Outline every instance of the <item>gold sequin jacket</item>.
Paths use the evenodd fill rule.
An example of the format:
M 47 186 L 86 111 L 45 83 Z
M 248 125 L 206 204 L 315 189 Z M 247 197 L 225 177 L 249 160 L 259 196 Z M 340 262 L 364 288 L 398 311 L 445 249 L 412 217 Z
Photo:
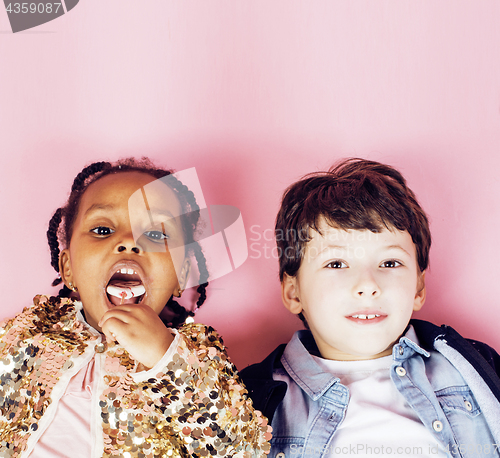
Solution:
M 187 325 L 177 331 L 181 337 L 177 350 L 167 362 L 164 357 L 153 369 L 136 373 L 137 364 L 121 345 L 108 346 L 101 341 L 102 336 L 85 322 L 81 313 L 81 303 L 70 299 L 42 296 L 36 296 L 33 306 L 28 307 L 19 315 L 3 324 L 0 330 L 0 457 L 27 457 L 55 414 L 58 401 L 65 391 L 70 379 L 95 357 L 95 376 L 93 401 L 99 405 L 93 411 L 99 413 L 100 418 L 92 418 L 99 436 L 92 452 L 92 457 L 139 457 L 143 458 L 196 456 L 200 457 L 223 456 L 253 457 L 264 456 L 269 450 L 270 429 L 265 418 L 252 405 L 232 363 L 228 360 L 222 340 L 212 328 L 201 325 Z

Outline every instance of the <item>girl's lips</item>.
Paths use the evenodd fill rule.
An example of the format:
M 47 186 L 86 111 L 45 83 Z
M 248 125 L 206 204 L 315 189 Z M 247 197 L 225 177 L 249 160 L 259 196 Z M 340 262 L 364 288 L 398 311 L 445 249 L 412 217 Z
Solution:
M 140 264 L 135 261 L 129 260 L 122 260 L 117 262 L 109 269 L 106 282 L 104 286 L 104 295 L 109 308 L 125 303 L 135 303 L 136 299 L 128 298 L 129 294 L 121 300 L 109 296 L 109 292 L 108 289 L 112 281 L 115 283 L 120 284 L 120 282 L 141 285 L 144 291 L 141 291 L 140 304 L 144 301 L 147 295 L 148 285 L 147 287 L 146 276 Z
M 117 262 L 109 269 L 106 281 L 106 286 L 110 280 L 116 273 L 125 269 L 124 272 L 130 273 L 134 273 L 138 275 L 142 283 L 145 284 L 145 274 L 141 266 L 137 262 L 129 260 L 122 260 Z

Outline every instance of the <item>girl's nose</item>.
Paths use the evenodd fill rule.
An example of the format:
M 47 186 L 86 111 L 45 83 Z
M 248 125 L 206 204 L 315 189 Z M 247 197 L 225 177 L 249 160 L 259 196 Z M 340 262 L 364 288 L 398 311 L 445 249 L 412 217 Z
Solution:
M 115 249 L 118 253 L 127 252 L 138 254 L 142 253 L 143 251 L 142 247 L 134 240 L 132 234 L 128 234 L 121 239 L 116 245 Z
M 138 254 L 140 253 L 140 248 L 134 246 L 130 248 L 130 251 L 135 253 Z M 127 250 L 127 247 L 124 245 L 119 245 L 117 249 L 118 252 L 122 252 Z

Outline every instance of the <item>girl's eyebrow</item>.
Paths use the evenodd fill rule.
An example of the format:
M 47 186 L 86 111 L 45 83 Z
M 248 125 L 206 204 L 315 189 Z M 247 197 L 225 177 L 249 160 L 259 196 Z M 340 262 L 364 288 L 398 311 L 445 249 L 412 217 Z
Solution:
M 156 224 L 161 224 L 162 226 L 165 224 L 172 227 L 182 227 L 182 224 L 180 220 L 180 216 L 175 217 L 169 210 L 163 210 L 157 212 L 153 210 L 152 211 L 148 211 L 148 215 L 152 226 Z
M 152 216 L 157 218 L 162 216 L 167 218 L 170 219 L 176 218 L 169 210 L 161 209 L 156 209 L 152 208 L 154 209 L 148 210 L 148 214 L 152 215 Z
M 177 224 L 177 220 L 179 219 L 179 216 L 175 217 L 173 215 L 169 210 L 165 209 L 160 209 L 154 208 L 147 211 L 148 216 L 151 224 L 162 223 Z M 84 218 L 91 217 L 93 213 L 104 212 L 108 212 L 113 210 L 117 207 L 112 204 L 95 203 L 90 206 L 84 213 Z
M 108 211 L 114 209 L 114 205 L 110 204 L 93 204 L 86 210 L 84 216 L 88 216 L 89 213 L 95 212 L 101 210 Z

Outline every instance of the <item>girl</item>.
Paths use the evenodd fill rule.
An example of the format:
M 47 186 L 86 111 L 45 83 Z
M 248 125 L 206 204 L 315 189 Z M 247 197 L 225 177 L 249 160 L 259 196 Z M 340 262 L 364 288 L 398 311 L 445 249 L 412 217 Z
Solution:
M 138 189 L 145 196 L 146 185 L 172 172 L 155 168 L 147 161 L 126 160 L 113 165 L 105 162 L 95 163 L 85 168 L 75 179 L 67 204 L 55 212 L 47 233 L 54 267 L 61 275 L 53 284 L 64 283 L 58 297 L 37 296 L 32 306 L 4 324 L 0 332 L 0 457 L 90 457 L 259 456 L 267 453 L 270 427 L 258 411 L 254 410 L 232 364 L 228 361 L 222 341 L 212 328 L 199 325 L 186 325 L 177 330 L 167 328 L 159 316 L 166 303 L 171 313 L 170 325 L 179 325 L 189 314 L 172 297 L 180 297 L 190 273 L 189 253 L 183 247 L 192 246 L 200 274 L 198 308 L 204 302 L 208 276 L 204 255 L 194 238 L 199 212 L 193 193 L 171 175 L 168 182 L 148 188 L 146 203 L 148 213 L 129 205 L 129 199 Z M 153 212 L 159 224 L 151 226 Z M 59 237 L 64 248 L 60 253 Z

